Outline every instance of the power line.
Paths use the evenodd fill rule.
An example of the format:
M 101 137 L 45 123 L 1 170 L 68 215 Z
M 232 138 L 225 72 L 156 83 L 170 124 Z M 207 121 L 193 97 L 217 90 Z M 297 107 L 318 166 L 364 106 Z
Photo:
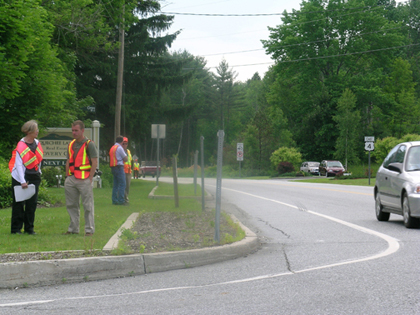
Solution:
M 170 15 L 176 15 L 199 16 L 222 17 L 247 17 L 270 16 L 275 16 L 284 15 L 284 12 L 280 13 L 266 13 L 244 14 L 219 14 L 201 13 L 197 13 L 175 12 L 161 12 L 161 14 Z M 296 11 L 292 12 L 294 14 L 298 14 L 321 13 L 327 12 L 346 11 L 364 9 L 371 9 L 377 7 L 384 7 L 384 5 L 377 5 L 375 6 L 369 6 L 350 8 L 336 9 L 332 10 L 312 11 L 304 12 L 300 11 Z M 290 14 L 292 13 L 287 12 L 285 12 Z
M 322 59 L 341 57 L 346 56 L 376 52 L 394 49 L 409 47 L 416 46 L 420 46 L 420 42 L 419 44 L 414 44 L 398 46 L 384 48 L 359 52 L 350 53 L 334 55 L 325 56 L 313 57 L 299 59 L 291 60 L 277 61 L 261 63 L 247 64 L 228 66 L 232 68 L 248 66 L 262 65 L 280 63 L 288 63 L 313 60 Z M 182 68 L 185 70 L 191 70 L 195 68 L 193 68 Z M 216 67 L 210 67 L 207 69 L 214 69 L 218 67 Z

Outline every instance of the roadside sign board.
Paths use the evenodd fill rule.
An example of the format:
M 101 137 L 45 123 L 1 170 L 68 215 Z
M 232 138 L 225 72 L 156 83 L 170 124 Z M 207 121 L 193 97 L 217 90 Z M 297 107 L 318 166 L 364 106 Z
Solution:
M 374 136 L 365 136 L 364 139 L 365 142 L 374 142 Z
M 243 143 L 237 143 L 237 161 L 243 161 Z
M 365 150 L 368 151 L 373 151 L 374 149 L 374 142 L 365 142 Z

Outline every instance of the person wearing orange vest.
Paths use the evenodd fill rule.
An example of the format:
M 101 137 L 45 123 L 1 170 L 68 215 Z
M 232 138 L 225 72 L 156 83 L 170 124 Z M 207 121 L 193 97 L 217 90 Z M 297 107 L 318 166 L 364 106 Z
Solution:
M 84 131 L 85 127 L 82 121 L 78 120 L 72 123 L 72 134 L 74 139 L 69 143 L 67 152 L 65 188 L 66 206 L 70 219 L 70 223 L 67 232 L 63 233 L 66 235 L 73 234 L 79 234 L 80 212 L 80 198 L 81 198 L 84 210 L 85 227 L 84 228 L 85 236 L 91 236 L 95 233 L 94 214 L 93 179 L 98 163 L 98 153 L 95 144 L 84 136 Z
M 43 150 L 40 142 L 36 139 L 39 131 L 37 122 L 31 119 L 22 126 L 21 131 L 26 134 L 18 143 L 16 149 L 12 154 L 12 158 L 9 163 L 9 168 L 11 172 L 13 188 L 20 185 L 23 189 L 27 189 L 29 184 L 35 185 L 35 193 L 31 198 L 17 203 L 14 189 L 12 188 L 13 199 L 12 207 L 11 230 L 11 234 L 22 234 L 22 226 L 25 233 L 32 235 L 36 234 L 34 231 L 35 212 L 37 207 L 38 193 L 41 180 L 41 164 L 43 157 Z
M 133 166 L 134 174 L 134 178 L 137 179 L 139 178 L 139 164 L 137 159 L 136 158 Z
M 110 160 L 110 165 L 113 176 L 113 180 L 112 203 L 115 205 L 128 205 L 125 201 L 125 190 L 126 182 L 124 168 L 124 164 L 128 159 L 127 154 L 125 153 L 122 145 L 124 137 L 120 135 L 116 137 L 116 142 L 111 148 L 109 152 Z
M 122 147 L 123 145 L 124 150 L 127 155 L 127 159 L 128 158 L 126 162 L 124 162 L 124 169 L 126 181 L 125 193 L 124 197 L 125 199 L 125 203 L 129 203 L 129 198 L 128 198 L 131 181 L 132 175 L 132 156 L 130 151 L 128 148 L 128 138 L 124 136 Z

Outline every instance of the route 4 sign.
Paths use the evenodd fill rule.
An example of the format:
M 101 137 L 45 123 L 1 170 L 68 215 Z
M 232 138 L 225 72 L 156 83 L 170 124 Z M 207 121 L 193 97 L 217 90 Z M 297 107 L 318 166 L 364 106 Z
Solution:
M 365 142 L 365 150 L 368 151 L 373 151 L 374 149 L 374 142 Z

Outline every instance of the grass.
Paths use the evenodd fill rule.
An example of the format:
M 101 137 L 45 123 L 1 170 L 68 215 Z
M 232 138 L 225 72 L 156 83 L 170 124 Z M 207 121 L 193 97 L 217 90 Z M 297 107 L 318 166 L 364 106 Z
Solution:
M 73 250 L 86 250 L 101 249 L 124 222 L 132 212 L 152 212 L 163 211 L 178 212 L 201 211 L 201 204 L 193 199 L 187 199 L 180 201 L 180 207 L 175 209 L 174 200 L 156 200 L 148 199 L 148 195 L 155 185 L 152 181 L 132 180 L 130 188 L 130 206 L 118 206 L 112 205 L 111 198 L 112 188 L 94 189 L 95 209 L 95 234 L 91 237 L 85 237 L 83 231 L 84 224 L 83 207 L 81 207 L 80 229 L 81 233 L 77 235 L 61 235 L 68 230 L 69 216 L 65 206 L 50 208 L 38 208 L 36 212 L 35 227 L 36 235 L 26 235 L 10 234 L 11 207 L 0 210 L 0 253 L 52 251 Z M 49 188 L 50 193 L 64 204 L 65 200 L 64 193 L 64 188 Z
M 364 178 L 352 179 L 351 178 L 347 179 L 337 179 L 333 177 L 329 178 L 328 178 L 323 177 L 319 178 L 299 180 L 299 182 L 318 183 L 336 184 L 343 185 L 352 185 L 365 186 L 369 186 L 369 180 L 368 178 Z M 375 185 L 376 179 L 371 177 L 370 182 L 370 186 L 374 187 Z

